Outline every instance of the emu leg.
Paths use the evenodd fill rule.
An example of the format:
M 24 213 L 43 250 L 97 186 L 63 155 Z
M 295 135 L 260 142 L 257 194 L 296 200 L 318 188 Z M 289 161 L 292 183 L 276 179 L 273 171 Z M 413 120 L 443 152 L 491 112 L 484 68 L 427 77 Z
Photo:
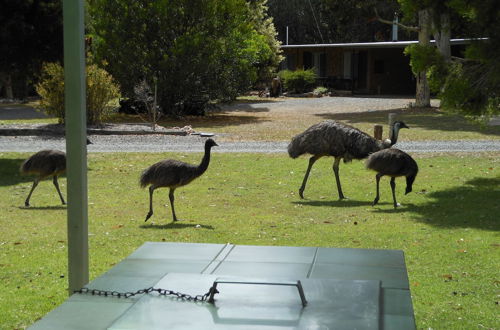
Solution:
M 32 187 L 25 201 L 25 206 L 28 207 L 30 206 L 30 204 L 29 202 L 32 194 L 34 190 L 38 184 L 39 182 L 39 178 L 35 178 L 35 179 L 33 183 Z
M 178 220 L 175 213 L 174 204 L 174 194 L 175 188 L 170 188 L 169 197 L 172 211 L 173 221 L 178 221 Z
M 345 199 L 345 197 L 343 194 L 340 181 L 339 174 L 339 166 L 341 158 L 340 157 L 336 157 L 333 166 L 333 170 L 335 175 L 336 181 L 339 197 L 339 199 Z
M 309 160 L 308 168 L 307 169 L 301 186 L 299 189 L 299 194 L 302 199 L 304 198 L 303 195 L 305 188 L 310 172 L 311 169 L 313 165 L 320 157 L 321 156 L 312 156 Z
M 379 192 L 379 185 L 380 179 L 383 175 L 379 173 L 377 174 L 376 175 L 376 196 L 373 202 L 372 206 L 374 206 L 378 203 L 380 195 Z
M 149 188 L 149 196 L 150 206 L 149 211 L 146 217 L 145 222 L 153 215 L 153 193 L 155 189 L 155 188 L 152 184 Z
M 53 178 L 53 182 L 54 186 L 55 186 L 60 198 L 63 205 L 67 204 L 66 203 L 60 190 L 58 183 L 57 176 L 54 176 Z
M 395 187 L 396 186 L 395 181 L 395 177 L 392 177 L 390 181 L 390 184 L 392 191 L 393 200 L 394 204 L 394 208 L 397 208 L 398 206 L 398 204 L 396 200 Z

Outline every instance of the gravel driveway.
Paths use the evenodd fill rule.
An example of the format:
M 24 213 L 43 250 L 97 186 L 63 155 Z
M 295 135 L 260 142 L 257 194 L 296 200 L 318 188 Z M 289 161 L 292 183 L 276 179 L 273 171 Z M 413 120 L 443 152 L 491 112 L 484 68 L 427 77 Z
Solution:
M 328 112 L 352 112 L 389 109 L 404 107 L 414 99 L 409 98 L 364 97 L 352 97 L 332 98 L 326 97 L 324 98 L 290 98 L 282 99 L 278 102 L 239 103 L 235 111 L 246 111 L 255 112 L 263 108 L 270 109 L 274 112 L 285 112 L 295 111 L 300 112 L 311 111 L 315 113 Z M 168 152 L 172 151 L 193 152 L 203 152 L 204 137 L 190 135 L 186 136 L 164 135 L 91 135 L 90 138 L 93 144 L 88 146 L 88 152 Z M 418 141 L 406 142 L 402 141 L 395 146 L 409 152 L 467 152 L 500 151 L 500 140 L 476 140 L 474 141 Z M 65 149 L 65 142 L 62 137 L 42 136 L 0 136 L 0 152 L 34 152 L 43 149 Z M 218 148 L 214 148 L 212 152 L 251 152 L 286 153 L 288 142 L 222 142 Z M 13 119 L 12 114 L 16 113 L 23 118 L 41 115 L 28 107 L 11 107 L 1 106 L 0 111 L 0 119 Z M 221 110 L 228 110 L 231 106 L 223 106 Z M 433 100 L 433 106 L 438 106 L 437 101 Z M 213 137 L 217 140 L 217 136 Z
M 93 135 L 89 137 L 93 143 L 88 146 L 88 152 L 202 152 L 205 138 L 194 136 L 150 135 Z M 409 152 L 473 152 L 500 151 L 500 140 L 480 140 L 478 141 L 425 141 L 403 142 L 397 143 L 396 147 Z M 0 152 L 34 152 L 43 149 L 57 149 L 64 150 L 66 141 L 61 137 L 23 136 L 19 137 L 0 136 Z M 213 152 L 254 152 L 277 153 L 286 153 L 288 142 L 224 142 L 218 147 L 213 149 Z

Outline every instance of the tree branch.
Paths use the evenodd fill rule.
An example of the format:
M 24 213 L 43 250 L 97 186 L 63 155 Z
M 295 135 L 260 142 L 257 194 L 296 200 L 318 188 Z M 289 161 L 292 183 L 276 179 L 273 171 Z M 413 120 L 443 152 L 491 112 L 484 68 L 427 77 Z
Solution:
M 396 25 L 407 30 L 412 31 L 419 32 L 420 28 L 415 26 L 408 26 L 397 22 Z M 386 24 L 393 25 L 394 23 L 395 22 L 384 19 L 380 17 L 376 8 L 374 8 L 375 13 L 377 20 L 381 22 Z

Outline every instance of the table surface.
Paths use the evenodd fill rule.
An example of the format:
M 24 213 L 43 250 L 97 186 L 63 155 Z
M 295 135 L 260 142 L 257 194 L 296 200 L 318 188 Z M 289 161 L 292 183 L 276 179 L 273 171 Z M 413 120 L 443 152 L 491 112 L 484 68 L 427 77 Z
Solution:
M 189 302 L 152 293 L 126 298 L 95 296 L 88 294 L 74 294 L 58 307 L 30 327 L 30 329 L 310 329 L 416 329 L 403 251 L 396 250 L 269 246 L 248 246 L 227 244 L 168 243 L 147 242 L 121 262 L 86 286 L 87 288 L 123 292 L 132 292 L 151 287 L 166 289 L 195 295 L 206 293 L 216 279 L 243 280 L 265 282 L 302 282 L 307 305 L 303 307 L 296 287 L 246 284 L 219 284 L 214 305 L 207 302 Z

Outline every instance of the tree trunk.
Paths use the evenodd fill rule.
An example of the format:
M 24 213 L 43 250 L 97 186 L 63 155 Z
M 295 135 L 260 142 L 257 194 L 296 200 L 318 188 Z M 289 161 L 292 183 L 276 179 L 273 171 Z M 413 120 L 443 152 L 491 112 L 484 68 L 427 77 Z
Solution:
M 0 73 L 0 86 L 4 86 L 5 93 L 5 97 L 8 99 L 12 99 L 14 98 L 13 93 L 12 82 L 12 78 L 10 74 L 6 73 Z
M 446 62 L 451 62 L 451 46 L 450 41 L 451 37 L 450 16 L 449 11 L 444 13 L 440 14 L 439 21 L 439 26 L 433 26 L 434 38 L 436 42 L 436 45 L 440 53 L 443 57 Z
M 430 107 L 430 91 L 425 70 L 417 74 L 416 79 L 416 98 L 415 107 Z M 418 14 L 419 18 L 419 26 L 420 28 L 418 34 L 419 44 L 422 46 L 426 46 L 430 45 L 431 25 L 431 20 L 430 9 L 423 9 L 425 10 L 420 10 Z

